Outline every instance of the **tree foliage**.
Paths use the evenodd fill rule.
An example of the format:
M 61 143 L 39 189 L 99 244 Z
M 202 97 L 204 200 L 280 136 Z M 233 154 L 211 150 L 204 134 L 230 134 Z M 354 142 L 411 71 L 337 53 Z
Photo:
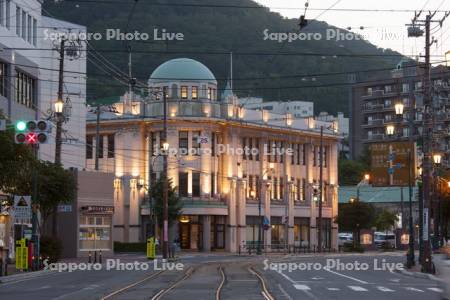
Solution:
M 175 223 L 181 215 L 182 209 L 182 203 L 176 192 L 176 187 L 174 187 L 171 179 L 169 179 L 168 184 L 168 209 L 169 227 Z M 158 225 L 162 228 L 163 220 L 163 192 L 164 180 L 162 176 L 160 179 L 156 181 L 152 187 L 152 196 L 154 200 L 154 210 L 158 221 Z
M 340 204 L 339 209 L 338 215 L 335 220 L 338 225 L 340 230 L 352 232 L 353 234 L 353 240 L 355 244 L 359 244 L 359 234 L 361 229 L 369 229 L 373 226 L 374 222 L 375 209 L 372 205 L 362 202 L 356 200 L 356 201 L 350 203 Z
M 339 185 L 344 186 L 348 186 L 357 185 L 363 178 L 364 174 L 367 170 L 367 166 L 363 162 L 342 158 L 340 158 L 338 163 L 339 181 Z
M 384 209 L 379 212 L 378 213 L 375 220 L 375 227 L 380 231 L 387 231 L 393 227 L 398 220 L 398 216 L 394 213 L 389 211 L 389 210 Z

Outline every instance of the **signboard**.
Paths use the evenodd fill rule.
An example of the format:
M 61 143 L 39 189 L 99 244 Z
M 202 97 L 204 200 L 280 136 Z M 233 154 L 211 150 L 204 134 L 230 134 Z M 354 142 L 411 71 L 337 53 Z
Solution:
M 21 270 L 27 270 L 28 268 L 28 249 L 26 245 L 26 240 L 27 239 L 23 238 L 21 240 L 17 240 L 16 243 L 16 251 L 15 255 L 16 269 Z
M 384 142 L 371 144 L 369 148 L 371 159 L 371 182 L 373 186 L 381 187 L 384 186 L 409 186 L 409 171 L 408 166 L 410 165 L 412 181 L 415 177 L 416 173 L 416 148 L 415 143 L 406 141 L 408 142 Z M 411 154 L 411 162 L 409 165 L 409 151 Z
M 403 234 L 400 237 L 400 243 L 403 245 L 408 245 L 409 243 L 409 234 L 405 234 L 407 233 Z
M 58 205 L 58 212 L 65 213 L 72 212 L 72 205 Z
M 371 245 L 373 243 L 372 234 L 366 233 L 361 235 L 361 244 L 364 245 Z
M 423 211 L 423 239 L 424 241 L 428 241 L 429 235 L 429 226 L 428 219 L 429 221 L 428 214 L 428 208 L 424 208 Z
M 114 207 L 112 206 L 84 206 L 80 209 L 85 213 L 98 213 L 109 214 L 113 214 L 114 212 Z
M 197 136 L 197 143 L 202 144 L 208 144 L 209 140 L 208 136 Z
M 31 218 L 32 214 L 31 205 L 31 196 L 15 196 L 14 199 L 14 214 L 13 212 L 14 218 L 14 224 L 31 224 Z

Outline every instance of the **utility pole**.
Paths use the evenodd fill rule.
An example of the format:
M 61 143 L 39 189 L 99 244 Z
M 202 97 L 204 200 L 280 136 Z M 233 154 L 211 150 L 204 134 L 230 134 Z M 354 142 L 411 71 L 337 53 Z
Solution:
M 60 111 L 56 111 L 56 125 L 55 148 L 55 165 L 61 165 L 62 130 L 62 126 L 64 115 L 62 109 Z M 62 38 L 60 44 L 60 48 L 59 55 L 60 53 L 59 73 L 58 90 L 57 101 L 63 103 L 63 91 L 64 69 L 65 47 L 65 40 L 66 39 Z M 57 204 L 53 207 L 52 230 L 52 235 L 55 239 L 57 236 L 57 218 L 58 206 Z
M 100 132 L 99 134 L 100 128 L 100 116 L 101 112 L 100 109 L 101 107 L 99 103 L 96 108 L 96 138 L 95 157 L 95 170 L 98 171 L 99 169 L 99 165 L 100 147 L 99 148 L 100 141 Z
M 413 217 L 412 196 L 413 191 L 412 182 L 412 169 L 411 171 L 412 155 L 411 150 L 408 150 L 408 177 L 409 199 L 409 248 L 407 260 L 407 267 L 411 267 L 415 265 L 414 242 L 414 232 Z M 403 214 L 402 217 L 403 219 Z
M 163 250 L 163 259 L 167 259 L 168 257 L 169 244 L 168 243 L 168 193 L 168 149 L 166 149 L 167 141 L 167 91 L 163 91 L 163 149 L 163 177 L 164 181 L 163 186 L 163 244 L 162 242 Z
M 422 267 L 424 271 L 428 273 L 432 271 L 431 252 L 431 247 L 429 238 L 430 228 L 429 228 L 431 201 L 431 187 L 432 165 L 431 159 L 432 155 L 433 116 L 432 108 L 431 89 L 430 66 L 430 46 L 431 48 L 430 31 L 431 16 L 430 14 L 426 16 L 425 25 L 425 55 L 424 78 L 424 130 L 423 155 L 424 153 L 423 162 L 423 193 L 424 207 L 423 220 L 424 218 L 423 239 L 424 243 L 423 248 Z
M 318 209 L 319 209 L 318 216 L 318 252 L 322 252 L 322 211 L 323 189 L 323 132 L 324 128 L 322 125 L 320 128 L 320 146 L 319 155 L 320 164 L 319 191 L 319 195 L 318 202 L 319 200 Z
M 34 246 L 33 251 L 34 260 L 32 262 L 32 270 L 38 270 L 40 265 L 40 240 L 38 230 L 38 220 L 37 216 L 38 206 L 37 204 L 38 200 L 38 181 L 37 183 L 38 178 L 37 169 L 32 167 L 32 241 Z M 33 153 L 36 159 L 38 158 L 38 144 L 32 144 Z

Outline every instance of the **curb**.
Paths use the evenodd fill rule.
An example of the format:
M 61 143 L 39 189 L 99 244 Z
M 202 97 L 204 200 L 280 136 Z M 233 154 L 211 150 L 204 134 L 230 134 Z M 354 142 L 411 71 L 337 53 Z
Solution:
M 15 274 L 7 276 L 4 276 L 0 277 L 0 284 L 3 283 L 7 283 L 11 282 L 24 280 L 26 279 L 30 279 L 44 275 L 53 273 L 55 271 L 47 270 L 40 270 L 42 271 L 37 271 L 25 273 Z
M 440 282 L 444 282 L 443 280 L 439 278 L 434 275 L 425 273 L 417 272 L 411 272 L 404 269 L 402 270 L 398 270 L 394 271 L 397 272 L 406 276 L 413 277 L 417 278 L 426 279 L 432 280 Z

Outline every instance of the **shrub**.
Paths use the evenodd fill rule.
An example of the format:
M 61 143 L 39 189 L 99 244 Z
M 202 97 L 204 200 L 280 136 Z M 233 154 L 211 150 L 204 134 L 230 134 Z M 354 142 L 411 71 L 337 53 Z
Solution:
M 343 247 L 343 251 L 346 252 L 354 252 L 363 253 L 365 251 L 364 247 L 359 244 L 353 245 L 353 243 L 344 243 Z
M 63 246 L 61 240 L 57 238 L 55 238 L 48 236 L 42 236 L 40 242 L 40 252 L 43 259 L 49 258 L 49 263 L 52 263 L 58 261 L 61 257 Z
M 141 252 L 145 253 L 146 251 L 146 244 L 145 242 L 141 243 L 128 243 L 114 242 L 114 252 Z

